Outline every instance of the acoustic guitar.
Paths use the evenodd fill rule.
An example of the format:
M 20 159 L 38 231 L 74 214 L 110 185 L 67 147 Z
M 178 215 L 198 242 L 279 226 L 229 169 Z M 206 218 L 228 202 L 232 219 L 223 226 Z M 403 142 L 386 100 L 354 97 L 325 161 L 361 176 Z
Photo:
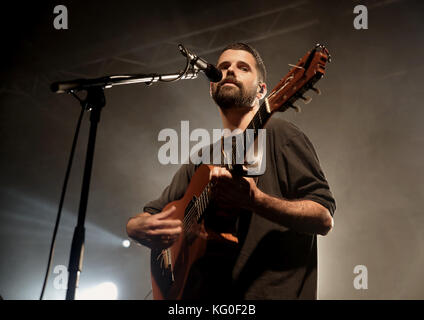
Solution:
M 167 249 L 161 250 L 152 249 L 151 256 L 151 271 L 153 298 L 157 300 L 177 300 L 181 299 L 191 267 L 195 261 L 204 256 L 209 238 L 220 238 L 223 242 L 233 243 L 239 241 L 232 233 L 217 233 L 212 230 L 208 230 L 204 233 L 205 229 L 204 221 L 212 198 L 209 174 L 213 166 L 211 165 L 201 164 L 195 172 L 184 195 L 180 200 L 174 201 L 165 206 L 163 211 L 175 205 L 176 209 L 170 218 L 182 220 L 183 232 L 173 245 Z M 293 102 L 301 98 L 305 103 L 309 103 L 311 99 L 303 96 L 306 91 L 311 90 L 320 95 L 320 91 L 313 85 L 324 76 L 326 63 L 331 61 L 329 52 L 324 46 L 317 44 L 312 50 L 307 52 L 295 65 L 288 65 L 292 68 L 285 77 L 280 80 L 263 102 L 247 128 L 254 131 L 254 139 L 257 138 L 258 130 L 263 128 L 274 112 L 283 112 L 290 108 L 299 109 Z M 228 164 L 229 170 L 237 170 L 241 174 L 240 166 Z M 253 141 L 246 141 L 246 149 Z M 233 144 L 233 156 L 236 151 Z

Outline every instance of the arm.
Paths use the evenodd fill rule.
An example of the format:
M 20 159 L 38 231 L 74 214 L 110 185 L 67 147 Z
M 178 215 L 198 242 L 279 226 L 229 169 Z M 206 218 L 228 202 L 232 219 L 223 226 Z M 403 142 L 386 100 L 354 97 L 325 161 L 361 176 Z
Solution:
M 299 200 L 291 201 L 270 196 L 259 190 L 255 184 L 256 190 L 254 192 L 255 196 L 250 207 L 254 211 L 258 214 L 274 222 L 285 226 L 296 231 L 306 233 L 325 235 L 331 230 L 334 225 L 333 219 L 327 208 L 316 202 L 309 200 Z
M 177 219 L 169 219 L 170 215 L 175 211 L 175 207 L 172 207 L 158 214 L 151 214 L 147 212 L 144 212 L 136 216 L 129 219 L 126 228 L 128 236 L 140 243 L 150 248 L 157 248 L 164 249 L 170 247 L 178 238 L 182 231 L 182 222 Z
M 175 209 L 172 207 L 166 210 L 162 210 L 167 204 L 183 196 L 190 179 L 194 172 L 194 166 L 188 165 L 182 165 L 175 174 L 170 184 L 164 190 L 158 199 L 151 201 L 145 205 L 143 212 L 129 219 L 126 226 L 128 236 L 141 244 L 150 248 L 164 249 L 172 245 L 182 232 L 182 224 L 180 220 L 170 218 Z
M 325 207 L 318 203 L 310 200 L 287 200 L 270 196 L 259 189 L 253 179 L 235 176 L 233 177 L 231 173 L 224 168 L 215 167 L 211 172 L 211 180 L 213 184 L 213 189 L 214 199 L 220 207 L 225 208 L 239 207 L 250 210 L 274 222 L 299 232 L 306 233 L 325 235 L 333 228 L 333 220 L 331 214 Z

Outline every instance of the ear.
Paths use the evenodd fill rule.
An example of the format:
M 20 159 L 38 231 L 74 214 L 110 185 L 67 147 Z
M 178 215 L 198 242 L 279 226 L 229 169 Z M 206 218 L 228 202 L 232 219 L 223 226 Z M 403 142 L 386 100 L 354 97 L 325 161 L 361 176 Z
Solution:
M 263 82 L 259 82 L 258 87 L 257 94 L 257 98 L 260 100 L 264 98 L 266 96 L 267 92 L 267 87 L 265 83 Z

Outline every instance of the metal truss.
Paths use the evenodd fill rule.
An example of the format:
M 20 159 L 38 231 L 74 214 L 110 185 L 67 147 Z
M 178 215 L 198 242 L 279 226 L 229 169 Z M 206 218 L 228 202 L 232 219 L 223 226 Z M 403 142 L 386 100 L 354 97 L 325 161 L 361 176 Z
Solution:
M 183 57 L 178 53 L 177 44 L 182 43 L 200 55 L 204 56 L 218 52 L 223 46 L 235 40 L 251 43 L 271 38 L 284 34 L 289 34 L 318 25 L 321 21 L 317 18 L 306 20 L 307 15 L 301 14 L 312 6 L 311 0 L 301 0 L 278 7 L 235 19 L 230 21 L 187 33 L 157 40 L 156 42 L 147 43 L 125 50 L 117 50 L 113 54 L 109 53 L 95 59 L 61 70 L 53 70 L 44 74 L 34 74 L 32 82 L 27 79 L 25 87 L 15 84 L 7 87 L 3 86 L 0 89 L 0 97 L 4 94 L 17 94 L 46 96 L 49 91 L 48 87 L 54 81 L 70 78 L 87 78 L 110 74 L 110 70 L 137 70 L 137 72 L 144 72 L 146 68 L 179 65 L 176 63 L 183 63 Z M 401 0 L 381 0 L 368 6 L 374 8 L 382 7 Z M 355 1 L 343 2 L 343 7 L 350 9 L 340 13 L 343 15 L 352 14 L 353 5 Z M 305 18 L 304 20 L 290 18 L 294 13 Z M 238 35 L 236 40 L 231 38 L 234 34 Z

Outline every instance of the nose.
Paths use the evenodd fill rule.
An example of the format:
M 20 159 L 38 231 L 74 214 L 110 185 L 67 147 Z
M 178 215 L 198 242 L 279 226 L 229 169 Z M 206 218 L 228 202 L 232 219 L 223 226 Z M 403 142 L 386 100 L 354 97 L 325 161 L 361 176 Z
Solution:
M 234 68 L 233 65 L 231 65 L 227 68 L 226 72 L 226 76 L 230 75 L 235 76 Z

